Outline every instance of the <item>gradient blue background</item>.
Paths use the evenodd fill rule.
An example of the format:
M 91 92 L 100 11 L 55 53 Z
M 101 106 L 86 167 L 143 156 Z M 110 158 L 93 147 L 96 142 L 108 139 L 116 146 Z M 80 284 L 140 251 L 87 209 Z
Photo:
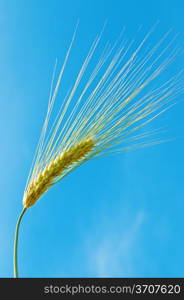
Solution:
M 178 137 L 175 141 L 140 150 L 123 153 L 117 156 L 91 161 L 66 178 L 49 192 L 33 207 L 27 212 L 23 220 L 20 235 L 19 253 L 20 263 L 20 276 L 25 277 L 127 277 L 184 277 L 184 242 L 183 215 L 184 207 L 183 184 L 184 150 L 184 109 L 183 96 L 180 103 L 152 124 L 152 128 L 166 126 L 171 137 Z M 179 32 L 178 43 L 184 50 L 184 8 L 183 1 L 161 0 L 148 1 L 98 0 L 70 0 L 64 1 L 54 0 L 50 1 L 38 0 L 23 1 L 19 0 L 0 0 L 0 140 L 1 144 L 0 169 L 0 277 L 13 277 L 13 266 L 12 262 L 14 230 L 17 218 L 22 208 L 22 196 L 27 176 L 39 135 L 46 109 L 53 64 L 56 57 L 62 62 L 78 17 L 80 21 L 77 41 L 74 46 L 77 58 L 101 29 L 105 20 L 109 21 L 103 38 L 112 41 L 116 38 L 124 25 L 126 28 L 126 36 L 131 38 L 136 32 L 139 25 L 143 25 L 145 32 L 159 19 L 161 24 L 157 27 L 158 37 L 172 27 L 175 34 Z M 184 67 L 184 54 L 176 60 L 175 66 Z

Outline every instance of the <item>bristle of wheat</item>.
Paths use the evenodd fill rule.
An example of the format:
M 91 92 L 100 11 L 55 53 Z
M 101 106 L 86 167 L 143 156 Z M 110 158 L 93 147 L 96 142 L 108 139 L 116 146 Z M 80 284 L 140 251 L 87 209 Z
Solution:
M 86 139 L 75 145 L 71 147 L 67 150 L 63 151 L 56 159 L 51 161 L 49 165 L 40 173 L 34 181 L 30 183 L 24 195 L 23 205 L 27 208 L 35 204 L 36 201 L 53 185 L 55 180 L 59 176 L 68 168 L 75 163 L 80 161 L 85 158 L 88 153 L 94 148 L 94 143 L 93 139 Z

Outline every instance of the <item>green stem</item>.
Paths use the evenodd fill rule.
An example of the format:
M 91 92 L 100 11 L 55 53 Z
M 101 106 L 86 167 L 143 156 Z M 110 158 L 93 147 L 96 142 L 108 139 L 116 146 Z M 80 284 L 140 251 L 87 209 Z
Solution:
M 24 208 L 21 213 L 18 219 L 16 226 L 15 234 L 14 247 L 14 278 L 18 278 L 18 270 L 17 255 L 18 242 L 19 228 L 21 221 L 22 218 L 24 214 L 27 209 L 28 208 Z

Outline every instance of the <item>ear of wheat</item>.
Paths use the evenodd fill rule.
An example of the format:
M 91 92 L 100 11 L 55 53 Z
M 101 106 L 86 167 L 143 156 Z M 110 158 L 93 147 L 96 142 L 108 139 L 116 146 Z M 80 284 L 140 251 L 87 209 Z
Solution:
M 53 86 L 55 78 L 56 68 L 54 70 L 47 113 L 33 163 L 24 192 L 23 203 L 24 208 L 17 225 L 15 244 L 15 277 L 18 277 L 17 262 L 17 252 L 18 232 L 20 221 L 26 209 L 35 204 L 40 197 L 53 185 L 89 159 L 147 145 L 160 142 L 156 140 L 146 142 L 146 138 L 151 136 L 151 133 L 135 133 L 140 129 L 174 104 L 172 100 L 183 91 L 181 75 L 182 71 L 168 79 L 158 86 L 149 88 L 150 84 L 157 78 L 174 59 L 179 49 L 174 46 L 175 38 L 166 43 L 169 36 L 169 32 L 155 45 L 142 52 L 151 33 L 149 32 L 135 50 L 131 50 L 133 42 L 122 44 L 121 38 L 112 46 L 106 45 L 89 75 L 88 69 L 101 40 L 101 33 L 93 42 L 73 85 L 62 102 L 60 109 L 53 122 L 51 118 L 59 88 L 76 34 L 75 31 L 54 89 Z
M 93 149 L 94 145 L 94 143 L 92 139 L 86 139 L 78 144 L 69 148 L 69 150 L 65 150 L 61 155 L 59 155 L 52 161 L 50 163 L 37 177 L 29 186 L 25 193 L 24 198 L 24 206 L 27 208 L 33 205 L 54 183 L 56 178 L 62 174 L 67 168 L 73 164 L 78 162 L 85 158 L 88 153 Z

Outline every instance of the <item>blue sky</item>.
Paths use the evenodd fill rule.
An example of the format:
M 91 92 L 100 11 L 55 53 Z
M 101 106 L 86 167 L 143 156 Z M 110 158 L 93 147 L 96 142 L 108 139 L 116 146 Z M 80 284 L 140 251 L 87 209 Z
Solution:
M 167 127 L 167 136 L 176 138 L 174 141 L 143 149 L 128 152 L 115 156 L 91 161 L 67 177 L 46 194 L 37 204 L 26 212 L 21 226 L 19 250 L 20 277 L 182 277 L 184 273 L 183 211 L 184 207 L 183 191 L 184 137 L 183 115 L 184 109 L 183 95 L 178 100 L 178 104 L 151 124 L 152 130 L 161 126 Z M 124 26 L 128 39 L 134 37 L 140 24 L 145 34 L 158 19 L 160 23 L 154 33 L 153 43 L 172 27 L 174 34 L 179 33 L 177 44 L 184 50 L 183 18 L 184 8 L 183 1 L 161 0 L 148 1 L 96 0 L 39 1 L 1 0 L 0 5 L 0 128 L 1 147 L 0 164 L 1 168 L 0 189 L 0 277 L 13 277 L 13 265 L 12 260 L 14 231 L 17 218 L 22 208 L 22 195 L 46 110 L 52 71 L 56 57 L 62 62 L 78 18 L 80 21 L 77 36 L 72 59 L 72 68 L 77 68 L 83 53 L 101 29 L 105 21 L 109 20 L 103 38 L 113 42 Z M 182 52 L 169 70 L 171 76 L 176 69 L 184 68 L 184 56 Z

